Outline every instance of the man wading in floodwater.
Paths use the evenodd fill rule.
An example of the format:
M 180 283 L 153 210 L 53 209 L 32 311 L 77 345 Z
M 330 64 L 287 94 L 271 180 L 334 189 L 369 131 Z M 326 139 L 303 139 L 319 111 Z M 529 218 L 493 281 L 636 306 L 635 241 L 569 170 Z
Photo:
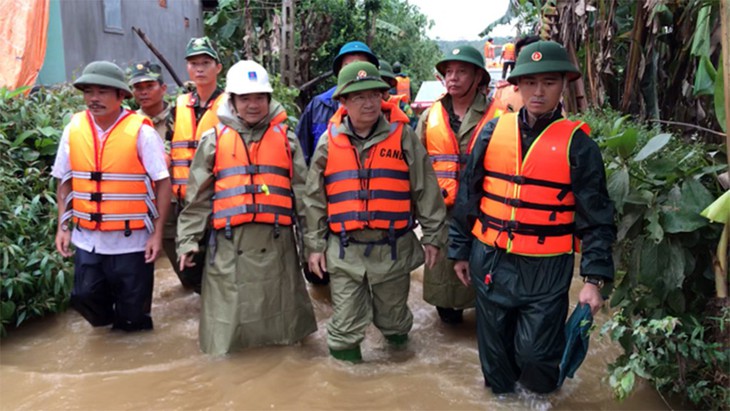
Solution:
M 57 191 L 59 221 L 56 236 L 56 248 L 65 258 L 75 254 L 68 248 L 71 241 L 76 247 L 74 262 L 74 285 L 70 303 L 93 327 L 113 324 L 113 328 L 128 331 L 152 329 L 153 325 L 150 313 L 152 297 L 154 262 L 162 248 L 162 230 L 170 204 L 171 187 L 163 143 L 149 119 L 121 107 L 122 101 L 132 96 L 122 70 L 113 63 L 99 60 L 89 64 L 73 85 L 82 92 L 88 109 L 74 115 L 64 130 L 53 169 L 52 175 L 60 180 Z
M 604 302 L 600 290 L 604 283 L 612 281 L 614 272 L 611 249 L 615 239 L 614 208 L 607 192 L 604 165 L 599 147 L 588 135 L 590 130 L 585 123 L 564 119 L 561 114 L 560 97 L 567 83 L 580 77 L 580 73 L 570 61 L 564 48 L 555 42 L 542 41 L 525 46 L 508 81 L 518 85 L 525 105 L 518 113 L 507 113 L 487 124 L 478 137 L 462 178 L 449 235 L 449 258 L 455 260 L 455 271 L 464 284 L 474 284 L 477 292 L 477 326 L 480 361 L 485 380 L 495 394 L 513 392 L 517 383 L 536 393 L 548 393 L 558 388 L 561 358 L 565 347 L 564 326 L 569 304 L 568 293 L 573 272 L 576 243 L 582 242 L 580 273 L 585 283 L 579 295 L 579 303 L 589 305 L 594 314 Z

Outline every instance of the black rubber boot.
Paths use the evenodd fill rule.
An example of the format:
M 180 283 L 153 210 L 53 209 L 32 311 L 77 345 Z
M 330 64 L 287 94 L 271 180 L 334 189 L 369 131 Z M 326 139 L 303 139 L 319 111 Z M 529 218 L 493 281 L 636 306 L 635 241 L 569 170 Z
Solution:
M 362 361 L 362 357 L 360 347 L 359 346 L 350 349 L 336 350 L 330 348 L 329 351 L 332 356 L 336 359 L 353 363 L 358 363 Z
M 459 324 L 463 322 L 463 309 L 457 309 L 442 307 L 436 307 L 440 318 L 443 323 L 453 325 Z

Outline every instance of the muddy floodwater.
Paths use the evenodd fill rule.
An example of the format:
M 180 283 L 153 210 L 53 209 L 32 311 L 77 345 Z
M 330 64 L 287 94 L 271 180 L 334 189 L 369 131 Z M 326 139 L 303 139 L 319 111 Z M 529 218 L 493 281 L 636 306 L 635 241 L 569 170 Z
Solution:
M 620 352 L 618 347 L 594 332 L 587 360 L 578 371 L 575 379 L 568 379 L 560 391 L 552 395 L 540 397 L 524 393 L 498 398 L 484 387 L 477 354 L 474 311 L 466 310 L 464 324 L 456 327 L 441 325 L 434 309 L 422 301 L 422 271 L 413 272 L 409 303 L 415 318 L 407 349 L 399 352 L 389 348 L 377 330 L 371 326 L 363 346 L 364 363 L 355 365 L 339 362 L 329 357 L 325 339 L 326 324 L 332 312 L 327 287 L 310 288 L 320 330 L 295 346 L 250 349 L 223 357 L 211 357 L 200 353 L 197 341 L 200 300 L 198 295 L 184 291 L 166 260 L 159 259 L 152 312 L 155 329 L 150 332 L 135 333 L 111 332 L 108 328 L 94 329 L 72 310 L 62 314 L 25 325 L 3 340 L 0 346 L 0 410 L 167 410 L 178 409 L 249 410 L 489 410 L 534 409 L 583 410 L 615 409 L 662 410 L 668 407 L 650 387 L 643 386 L 627 401 L 619 403 L 612 400 L 610 388 L 605 380 L 606 364 Z M 582 284 L 576 275 L 571 292 L 573 305 Z M 607 313 L 597 315 L 598 325 L 606 321 Z

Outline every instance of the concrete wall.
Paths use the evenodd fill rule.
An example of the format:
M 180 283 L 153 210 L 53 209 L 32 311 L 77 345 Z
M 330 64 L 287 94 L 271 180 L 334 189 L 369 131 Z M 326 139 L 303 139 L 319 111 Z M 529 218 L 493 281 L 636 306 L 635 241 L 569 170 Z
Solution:
M 117 32 L 105 31 L 104 18 L 104 0 L 60 0 L 63 31 L 63 43 L 65 47 L 65 60 L 66 78 L 69 82 L 78 77 L 86 64 L 96 60 L 108 60 L 113 61 L 125 69 L 134 62 L 149 60 L 161 65 L 164 71 L 165 82 L 172 86 L 175 82 L 164 67 L 131 28 L 136 27 L 141 29 L 170 63 L 182 81 L 187 80 L 186 64 L 184 59 L 185 47 L 189 38 L 203 36 L 203 24 L 201 0 L 120 0 L 121 10 L 121 30 Z M 185 24 L 185 17 L 190 21 L 187 28 Z

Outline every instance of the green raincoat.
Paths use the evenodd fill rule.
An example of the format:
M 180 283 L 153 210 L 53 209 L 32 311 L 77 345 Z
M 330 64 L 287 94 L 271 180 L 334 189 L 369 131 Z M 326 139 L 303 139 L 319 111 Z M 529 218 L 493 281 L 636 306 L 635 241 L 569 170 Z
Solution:
M 229 241 L 222 232 L 213 231 L 214 245 L 209 246 L 202 288 L 202 305 L 199 334 L 201 350 L 210 354 L 223 354 L 241 348 L 254 346 L 295 343 L 316 330 L 315 316 L 300 269 L 293 228 L 280 227 L 280 235 L 275 239 L 273 224 L 249 223 L 233 227 L 233 236 Z M 215 179 L 213 172 L 216 148 L 215 134 L 212 130 L 204 134 L 192 162 L 186 198 L 187 203 L 178 220 L 178 254 L 198 251 L 198 243 L 205 231 L 212 212 L 212 201 Z M 259 141 L 263 136 L 271 119 L 285 109 L 277 102 L 272 100 L 269 106 L 269 115 L 253 127 L 246 126 L 234 112 L 231 103 L 227 101 L 219 107 L 218 116 L 222 123 L 236 130 L 248 144 Z M 297 213 L 300 219 L 304 219 L 302 203 L 306 170 L 304 159 L 295 134 L 289 130 L 287 134 L 292 153 L 293 165 L 292 187 L 294 192 Z
M 439 307 L 460 309 L 474 307 L 475 299 L 475 292 L 473 287 L 467 287 L 462 284 L 456 275 L 454 269 L 454 260 L 443 259 L 431 269 L 425 268 L 423 283 L 423 298 L 429 304 Z M 481 93 L 477 93 L 474 100 L 465 115 L 460 127 L 454 133 L 459 144 L 460 153 L 466 153 L 471 138 L 475 128 L 488 109 L 488 102 L 486 96 Z M 425 147 L 426 130 L 427 118 L 431 109 L 427 109 L 421 116 L 416 132 Z M 447 94 L 440 100 L 448 112 L 452 110 L 452 103 L 451 96 Z M 452 220 L 452 210 L 448 208 L 447 225 Z
M 405 126 L 403 130 L 402 145 L 403 152 L 410 169 L 410 182 L 414 215 L 422 227 L 423 236 L 420 242 L 412 231 L 397 239 L 396 248 L 397 258 L 393 261 L 389 244 L 375 245 L 369 255 L 365 256 L 367 245 L 352 242 L 344 249 L 344 257 L 340 259 L 340 241 L 338 235 L 330 234 L 327 222 L 327 203 L 324 180 L 324 172 L 328 156 L 328 138 L 326 133 L 321 136 L 313 155 L 307 180 L 305 203 L 309 230 L 305 237 L 305 243 L 309 252 L 324 252 L 331 279 L 331 286 L 334 314 L 328 326 L 328 344 L 331 349 L 340 350 L 355 348 L 364 337 L 365 329 L 372 320 L 385 336 L 406 335 L 412 326 L 412 315 L 406 304 L 410 280 L 410 272 L 424 263 L 424 252 L 421 244 L 431 244 L 443 250 L 446 243 L 446 211 L 433 169 L 423 147 L 410 127 Z M 370 136 L 364 140 L 355 136 L 348 126 L 349 120 L 345 119 L 337 130 L 349 137 L 351 142 L 358 152 L 362 163 L 373 146 L 387 138 L 391 126 L 382 114 Z M 387 236 L 385 230 L 362 229 L 348 234 L 358 242 L 377 241 Z M 361 288 L 366 288 L 373 294 L 372 301 L 364 301 L 356 296 Z

